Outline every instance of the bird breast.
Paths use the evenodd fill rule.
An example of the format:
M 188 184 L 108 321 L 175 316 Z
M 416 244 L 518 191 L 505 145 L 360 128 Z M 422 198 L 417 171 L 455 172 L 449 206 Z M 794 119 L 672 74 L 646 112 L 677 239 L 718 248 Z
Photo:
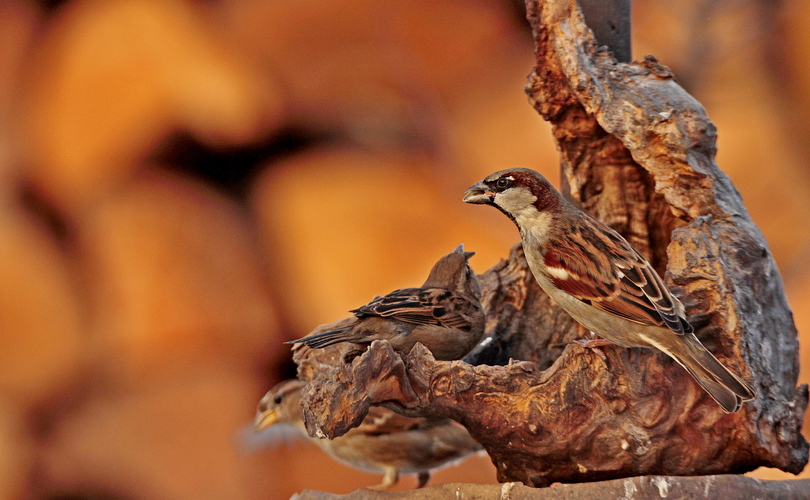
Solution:
M 539 249 L 546 243 L 553 221 L 552 213 L 537 211 L 535 207 L 531 206 L 519 214 L 515 215 L 515 220 L 519 228 L 523 240 L 524 248 L 531 247 Z

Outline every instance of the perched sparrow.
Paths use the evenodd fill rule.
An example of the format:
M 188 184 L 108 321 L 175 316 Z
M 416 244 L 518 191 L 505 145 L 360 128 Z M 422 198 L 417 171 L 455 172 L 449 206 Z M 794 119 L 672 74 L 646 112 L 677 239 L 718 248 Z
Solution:
M 688 371 L 705 390 L 728 412 L 738 411 L 743 401 L 754 398 L 753 389 L 723 366 L 698 340 L 686 319 L 683 304 L 672 295 L 651 265 L 619 234 L 601 222 L 574 207 L 561 196 L 542 175 L 529 169 L 517 168 L 496 172 L 467 190 L 463 199 L 467 203 L 492 205 L 508 216 L 519 228 L 527 261 L 534 276 L 543 290 L 578 322 L 599 336 L 623 347 L 655 347 L 673 358 Z
M 362 307 L 351 311 L 355 316 L 355 320 L 345 326 L 292 341 L 286 343 L 302 343 L 312 348 L 320 348 L 343 342 L 349 342 L 366 347 L 375 340 L 387 340 L 397 352 L 407 354 L 416 342 L 420 342 L 431 351 L 435 358 L 441 360 L 458 360 L 474 347 L 482 337 L 484 326 L 484 314 L 480 302 L 481 292 L 477 277 L 466 262 L 475 252 L 465 252 L 461 244 L 454 251 L 443 257 L 433 266 L 425 283 L 420 288 L 407 288 L 396 290 L 382 297 L 378 297 Z
M 385 474 L 383 481 L 378 487 L 387 488 L 396 483 L 400 474 L 418 473 L 418 487 L 424 486 L 430 478 L 430 471 L 459 460 L 483 448 L 474 440 L 463 426 L 449 419 L 433 419 L 404 417 L 384 408 L 372 407 L 368 415 L 360 426 L 335 439 L 310 438 L 332 457 L 357 469 Z M 260 401 L 253 431 L 258 432 L 276 423 L 292 426 L 306 433 L 300 410 L 301 391 L 306 382 L 294 379 L 282 382 L 269 391 Z

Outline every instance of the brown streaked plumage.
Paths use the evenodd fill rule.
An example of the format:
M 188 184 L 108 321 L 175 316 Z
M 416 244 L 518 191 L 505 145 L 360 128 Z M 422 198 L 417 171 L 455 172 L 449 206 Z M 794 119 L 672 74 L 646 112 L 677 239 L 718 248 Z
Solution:
M 517 226 L 520 232 L 527 261 L 536 280 L 548 295 L 577 321 L 597 335 L 624 347 L 654 347 L 669 355 L 685 368 L 706 391 L 728 412 L 738 411 L 743 402 L 754 398 L 754 389 L 722 365 L 698 340 L 679 300 L 673 296 L 655 270 L 623 237 L 601 222 L 568 203 L 542 175 L 529 169 L 518 168 L 495 172 L 466 191 L 464 202 L 493 205 L 507 215 Z
M 443 257 L 433 266 L 427 279 L 421 287 L 400 289 L 373 300 L 367 304 L 351 311 L 355 316 L 354 321 L 345 326 L 292 341 L 287 343 L 302 343 L 312 348 L 320 348 L 343 342 L 350 342 L 365 347 L 375 340 L 387 340 L 397 352 L 407 354 L 418 341 L 430 350 L 437 360 L 458 360 L 474 347 L 482 337 L 484 328 L 484 314 L 480 303 L 481 289 L 476 276 L 466 261 L 475 253 L 465 252 L 462 244 L 451 253 Z
M 384 474 L 383 482 L 376 487 L 387 488 L 397 483 L 399 474 L 418 474 L 418 487 L 424 486 L 429 480 L 431 471 L 462 459 L 468 455 L 481 450 L 482 446 L 473 439 L 462 425 L 446 418 L 408 418 L 381 407 L 372 407 L 361 425 L 332 440 L 327 439 L 309 438 L 332 457 L 357 469 Z M 254 431 L 259 432 L 275 424 L 291 425 L 307 435 L 300 411 L 301 394 L 306 382 L 294 379 L 282 382 L 269 391 L 260 401 L 254 424 Z

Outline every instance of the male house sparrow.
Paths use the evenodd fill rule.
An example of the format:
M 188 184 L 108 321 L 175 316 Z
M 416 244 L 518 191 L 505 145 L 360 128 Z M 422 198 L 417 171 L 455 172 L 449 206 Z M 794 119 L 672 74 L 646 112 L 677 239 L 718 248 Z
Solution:
M 441 418 L 407 418 L 384 408 L 372 407 L 362 424 L 334 440 L 310 438 L 333 458 L 361 470 L 384 473 L 384 480 L 378 487 L 387 488 L 396 483 L 400 474 L 418 473 L 418 487 L 424 486 L 430 478 L 430 471 L 451 463 L 482 449 L 481 445 L 474 440 L 463 426 L 449 419 Z M 301 391 L 306 384 L 301 380 L 293 379 L 279 383 L 264 396 L 259 404 L 253 431 L 258 432 L 274 424 L 284 424 L 292 426 L 307 434 L 300 410 Z
M 475 252 L 466 252 L 460 244 L 454 251 L 443 257 L 433 266 L 427 279 L 421 287 L 396 290 L 382 297 L 378 297 L 362 307 L 351 311 L 356 316 L 350 324 L 331 330 L 292 341 L 286 343 L 302 343 L 312 348 L 320 348 L 343 342 L 349 342 L 367 347 L 375 340 L 387 340 L 396 351 L 407 355 L 416 342 L 420 342 L 431 351 L 435 358 L 441 360 L 456 360 L 468 353 L 481 339 L 484 329 L 484 314 L 480 302 L 481 292 L 477 277 L 466 262 Z
M 655 347 L 670 356 L 686 369 L 726 412 L 736 412 L 744 401 L 754 398 L 754 390 L 720 363 L 698 340 L 686 319 L 683 304 L 672 295 L 651 265 L 619 234 L 601 222 L 571 205 L 542 175 L 530 169 L 516 168 L 496 172 L 467 190 L 463 199 L 467 203 L 492 205 L 508 216 L 519 228 L 528 265 L 542 289 L 578 322 L 599 336 L 623 347 Z

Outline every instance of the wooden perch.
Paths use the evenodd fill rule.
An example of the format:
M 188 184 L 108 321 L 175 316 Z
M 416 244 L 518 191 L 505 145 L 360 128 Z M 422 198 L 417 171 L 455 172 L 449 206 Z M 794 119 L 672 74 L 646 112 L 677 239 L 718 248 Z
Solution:
M 432 486 L 419 490 L 396 492 L 361 489 L 346 495 L 338 495 L 309 490 L 305 490 L 296 496 L 296 500 L 393 500 L 406 499 L 417 500 L 459 498 L 473 498 L 477 500 L 537 500 L 624 499 L 631 498 L 635 500 L 670 498 L 678 499 L 735 500 L 747 500 L 755 498 L 766 498 L 784 500 L 803 500 L 807 498 L 807 489 L 810 485 L 810 479 L 790 481 L 763 481 L 743 476 L 719 475 L 718 476 L 684 477 L 649 476 L 573 485 L 560 485 L 544 489 L 529 488 L 518 483 L 492 484 L 449 483 Z
M 598 352 L 566 343 L 587 333 L 537 287 L 518 245 L 507 260 L 481 275 L 488 339 L 463 361 L 438 362 L 420 345 L 403 358 L 380 340 L 349 364 L 342 361 L 342 346 L 315 351 L 299 348 L 295 354 L 301 378 L 310 381 L 302 404 L 310 434 L 335 437 L 360 423 L 371 405 L 382 405 L 409 416 L 445 416 L 459 421 L 483 444 L 498 469 L 498 481 L 518 481 L 534 486 L 654 474 L 687 475 L 744 472 L 766 465 L 798 474 L 808 461 L 808 445 L 800 432 L 808 397 L 807 386 L 796 387 L 798 372 L 798 340 L 779 275 L 764 238 L 749 217 L 736 190 L 714 162 L 715 130 L 701 105 L 676 83 L 669 71 L 650 57 L 642 63 L 616 63 L 607 52 L 598 52 L 574 0 L 526 1 L 535 38 L 537 65 L 526 88 L 534 108 L 551 124 L 561 152 L 564 177 L 573 200 L 620 232 L 648 258 L 683 302 L 700 339 L 724 364 L 753 384 L 758 396 L 737 413 L 727 414 L 672 360 L 652 350 L 605 347 Z

